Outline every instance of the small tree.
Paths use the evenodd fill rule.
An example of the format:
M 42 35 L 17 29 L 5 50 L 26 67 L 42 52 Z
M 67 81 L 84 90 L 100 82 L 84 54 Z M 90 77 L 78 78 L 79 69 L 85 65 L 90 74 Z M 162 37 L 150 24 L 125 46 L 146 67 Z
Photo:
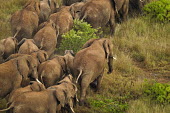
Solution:
M 92 26 L 86 22 L 84 22 L 80 20 L 74 20 L 74 25 L 72 30 L 71 30 L 67 33 L 63 35 L 62 36 L 63 39 L 59 48 L 59 50 L 65 51 L 63 50 L 69 49 L 73 50 L 75 52 L 79 51 L 85 42 L 89 40 L 89 39 L 98 38 L 100 38 L 95 34 L 99 31 L 96 29 L 92 28 Z

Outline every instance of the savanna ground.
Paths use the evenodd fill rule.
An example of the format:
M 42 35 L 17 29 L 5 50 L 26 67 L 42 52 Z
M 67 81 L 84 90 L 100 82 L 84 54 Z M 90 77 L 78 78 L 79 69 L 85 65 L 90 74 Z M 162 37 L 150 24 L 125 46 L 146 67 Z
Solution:
M 157 23 L 151 21 L 141 16 L 130 18 L 129 17 L 128 21 L 117 25 L 115 35 L 113 39 L 114 49 L 114 56 L 118 59 L 114 61 L 114 70 L 112 74 L 108 75 L 105 72 L 101 89 L 98 93 L 94 93 L 92 89 L 88 89 L 88 93 L 87 98 L 89 104 L 88 107 L 76 107 L 75 111 L 83 113 L 118 113 L 122 112 L 133 113 L 170 113 L 170 104 L 160 104 L 156 102 L 145 96 L 144 96 L 143 92 L 145 89 L 146 80 L 148 84 L 156 81 L 162 83 L 169 83 L 170 79 L 170 23 L 165 24 Z M 11 14 L 17 10 L 21 9 L 26 0 L 1 0 L 0 9 L 0 39 L 7 38 L 5 37 L 11 36 L 10 26 L 9 23 Z M 0 110 L 6 106 L 3 99 L 0 103 Z

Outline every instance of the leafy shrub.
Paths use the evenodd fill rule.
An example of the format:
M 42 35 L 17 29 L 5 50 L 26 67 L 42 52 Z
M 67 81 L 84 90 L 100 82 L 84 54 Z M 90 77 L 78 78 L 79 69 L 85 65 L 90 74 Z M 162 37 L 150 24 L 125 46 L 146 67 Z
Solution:
M 146 87 L 148 87 L 144 92 L 147 96 L 151 97 L 152 100 L 156 100 L 158 102 L 163 104 L 168 103 L 170 103 L 170 85 L 168 84 L 156 83 L 156 81 L 153 85 L 149 85 Z
M 59 50 L 63 50 L 70 49 L 74 51 L 75 52 L 77 52 L 82 47 L 84 43 L 90 39 L 97 38 L 99 37 L 95 34 L 99 31 L 96 29 L 92 28 L 92 26 L 86 22 L 84 22 L 80 20 L 74 20 L 74 24 L 73 29 L 69 31 L 69 32 L 63 35 L 62 34 L 63 41 L 62 39 L 61 46 L 60 45 Z
M 170 0 L 160 0 L 152 2 L 149 4 L 145 5 L 145 7 L 143 9 L 145 14 L 152 18 L 152 19 L 156 19 L 154 20 L 164 22 L 170 21 Z

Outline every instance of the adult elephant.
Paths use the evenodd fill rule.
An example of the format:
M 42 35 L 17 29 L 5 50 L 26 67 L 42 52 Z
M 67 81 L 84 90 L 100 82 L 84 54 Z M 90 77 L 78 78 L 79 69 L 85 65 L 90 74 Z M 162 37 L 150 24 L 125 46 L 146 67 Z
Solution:
M 8 61 L 2 64 L 0 64 L 0 90 L 0 98 L 4 98 L 5 97 L 13 90 L 18 88 L 22 86 L 23 87 L 29 84 L 31 78 L 32 79 L 39 81 L 38 79 L 37 66 L 38 66 L 37 59 L 29 55 L 25 55 Z
M 54 56 L 52 59 L 42 63 L 42 64 L 39 65 L 38 69 L 38 73 L 40 81 L 46 86 L 46 88 L 55 84 L 62 79 L 63 79 L 63 77 L 69 73 L 70 73 L 71 67 L 72 69 L 73 61 L 74 57 L 68 52 L 66 55 L 62 56 Z
M 46 89 L 44 85 L 41 83 L 35 81 L 31 81 L 29 85 L 25 87 L 19 88 L 11 92 L 8 99 L 8 105 L 12 103 L 16 98 L 24 93 L 34 91 L 42 91 Z
M 36 45 L 34 40 L 33 39 L 29 39 L 23 38 L 18 44 L 19 48 L 18 53 L 21 54 L 31 54 L 31 53 L 39 50 L 39 49 Z
M 102 38 L 100 39 L 92 39 L 88 41 L 84 44 L 83 49 L 78 52 L 77 53 L 74 58 L 73 65 L 74 72 L 73 70 L 73 74 L 75 79 L 76 77 L 76 82 L 79 82 L 80 86 L 80 105 L 84 105 L 84 103 L 86 95 L 86 91 L 90 83 L 91 83 L 96 80 L 97 82 L 97 86 L 96 91 L 99 90 L 104 71 L 106 61 L 108 64 L 108 68 L 109 66 L 108 73 L 108 74 L 112 72 L 113 70 L 113 46 L 112 41 L 106 38 Z
M 72 102 L 76 94 L 77 90 L 77 89 L 76 85 L 72 83 L 72 79 L 70 75 L 69 75 L 66 77 L 56 85 L 45 90 L 37 92 L 31 91 L 33 92 L 28 92 L 24 93 L 16 98 L 15 98 L 11 104 L 7 109 L 1 110 L 0 111 L 8 111 L 16 113 L 54 113 L 58 112 L 57 113 L 61 111 L 61 107 L 65 109 L 66 108 L 70 109 L 71 112 L 74 113 L 73 106 Z
M 113 0 L 91 0 L 89 1 L 84 3 L 84 5 L 80 2 L 81 3 L 76 3 L 72 5 L 71 4 L 71 8 L 70 11 L 74 19 L 80 19 L 85 21 L 89 23 L 94 28 L 96 28 L 103 27 L 109 23 L 110 27 L 110 32 L 112 37 L 113 36 L 115 31 L 115 15 L 116 13 L 115 8 L 115 4 Z
M 18 41 L 21 41 L 23 37 L 24 38 L 32 38 L 33 36 L 37 31 L 39 20 L 40 11 L 40 7 L 39 0 L 29 0 L 26 4 L 22 10 L 16 12 L 12 15 L 10 23 L 11 25 L 12 31 L 12 35 L 13 33 L 14 37 L 16 37 Z
M 59 28 L 56 25 L 52 20 L 50 20 L 48 21 L 44 23 L 43 22 L 42 29 L 39 30 L 36 34 L 33 39 L 34 39 L 35 42 L 39 49 L 44 50 L 46 51 L 49 57 L 54 54 L 55 49 L 57 44 L 57 40 L 59 32 Z
M 5 49 L 5 48 L 2 42 L 0 40 L 0 64 L 4 62 L 4 58 L 3 57 Z
M 0 41 L 1 46 L 5 46 L 4 47 L 0 47 L 0 51 L 3 51 L 2 54 L 3 52 L 3 55 L 1 54 L 4 60 L 10 56 L 12 54 L 16 53 L 18 50 L 18 42 L 16 38 L 12 37 L 8 37 L 8 38 L 1 40 Z
M 59 25 L 59 35 L 57 39 L 57 48 L 59 47 L 62 40 L 62 39 L 61 35 L 67 32 L 72 29 L 73 25 L 73 21 L 72 14 L 71 16 L 69 9 L 70 11 L 70 6 L 65 6 L 61 7 L 61 8 L 58 12 L 51 15 L 50 14 L 50 18 L 58 27 Z

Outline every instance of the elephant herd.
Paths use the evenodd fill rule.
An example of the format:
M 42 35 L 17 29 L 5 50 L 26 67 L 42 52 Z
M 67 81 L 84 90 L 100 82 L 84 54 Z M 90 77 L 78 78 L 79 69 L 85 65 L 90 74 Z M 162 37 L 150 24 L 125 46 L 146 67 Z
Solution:
M 73 107 L 78 103 L 82 105 L 86 104 L 86 97 L 87 89 L 91 84 L 95 84 L 95 92 L 100 89 L 106 62 L 108 66 L 108 74 L 112 73 L 113 69 L 113 45 L 111 39 L 107 38 L 92 39 L 88 40 L 76 54 L 71 50 L 65 50 L 64 55 L 55 54 L 55 49 L 59 47 L 62 39 L 61 35 L 69 31 L 73 26 L 73 19 L 79 19 L 85 21 L 91 24 L 93 28 L 104 27 L 102 26 L 110 25 L 110 35 L 113 36 L 115 29 L 116 17 L 119 17 L 121 21 L 126 21 L 129 7 L 129 0 L 61 0 L 28 0 L 24 7 L 20 10 L 14 13 L 11 17 L 10 23 L 13 36 L 0 40 L 0 99 L 6 98 L 7 102 L 7 108 L 0 111 L 5 111 L 8 113 L 49 113 L 70 112 L 74 113 Z

